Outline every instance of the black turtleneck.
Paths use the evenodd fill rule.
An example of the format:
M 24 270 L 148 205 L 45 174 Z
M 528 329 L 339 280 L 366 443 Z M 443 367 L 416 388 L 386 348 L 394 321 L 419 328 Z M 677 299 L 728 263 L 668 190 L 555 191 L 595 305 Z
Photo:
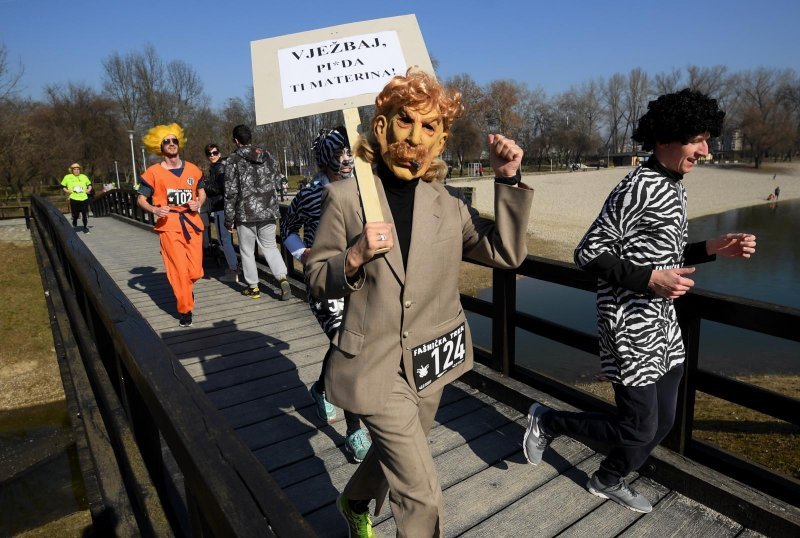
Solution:
M 376 170 L 381 180 L 392 216 L 402 256 L 404 267 L 406 267 L 411 238 L 415 192 L 419 179 L 406 180 L 398 179 L 381 161 Z
M 645 167 L 651 169 L 668 178 L 674 180 L 682 180 L 684 176 L 678 172 L 672 171 L 663 166 L 656 158 L 655 155 L 651 155 L 648 159 L 643 165 Z

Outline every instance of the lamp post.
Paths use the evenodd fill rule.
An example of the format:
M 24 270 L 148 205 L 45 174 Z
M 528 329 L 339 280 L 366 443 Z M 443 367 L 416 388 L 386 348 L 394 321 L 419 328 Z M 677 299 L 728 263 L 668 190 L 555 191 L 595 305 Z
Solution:
M 283 150 L 284 154 L 284 158 L 285 174 L 288 181 L 288 174 L 289 176 L 288 167 L 287 154 L 287 150 L 284 146 Z
M 129 136 L 131 152 L 132 162 L 132 185 L 135 186 L 136 182 L 136 165 L 135 160 L 134 141 L 133 143 L 134 135 L 134 130 L 128 130 Z
M 145 154 L 145 150 L 144 146 L 141 146 L 142 160 L 142 169 L 143 171 L 147 169 L 146 159 Z
M 115 159 L 114 163 L 115 165 L 115 169 L 116 179 L 117 189 L 121 188 L 120 187 L 119 176 L 118 163 Z

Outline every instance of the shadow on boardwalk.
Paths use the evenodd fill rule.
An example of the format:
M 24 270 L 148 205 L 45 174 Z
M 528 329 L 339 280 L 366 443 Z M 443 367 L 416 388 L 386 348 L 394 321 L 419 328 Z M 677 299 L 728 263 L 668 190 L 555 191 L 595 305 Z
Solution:
M 319 361 L 301 368 L 296 363 L 299 346 L 254 330 L 240 330 L 235 320 L 215 321 L 210 327 L 166 332 L 162 336 L 213 403 L 228 420 L 247 445 L 284 488 L 301 482 L 310 475 L 317 475 L 313 495 L 335 500 L 338 493 L 325 472 L 326 466 L 324 459 L 315 455 L 315 447 L 321 445 L 337 447 L 338 459 L 345 465 L 343 420 L 330 426 L 318 418 L 308 387 L 318 373 Z M 320 354 L 318 345 L 298 352 L 303 356 Z M 300 499 L 292 498 L 297 504 Z

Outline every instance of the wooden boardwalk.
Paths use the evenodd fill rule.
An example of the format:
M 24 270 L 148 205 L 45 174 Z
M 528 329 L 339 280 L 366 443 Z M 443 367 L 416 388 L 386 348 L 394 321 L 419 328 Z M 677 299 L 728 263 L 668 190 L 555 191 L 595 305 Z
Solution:
M 163 340 L 320 535 L 324 537 L 348 536 L 333 502 L 355 469 L 343 451 L 345 427 L 341 411 L 337 422 L 328 426 L 317 418 L 308 388 L 317 377 L 328 342 L 303 300 L 277 301 L 275 288 L 261 284 L 270 291 L 257 301 L 238 294 L 241 285 L 219 282 L 222 268 L 210 268 L 195 287 L 194 326 L 180 329 L 173 296 L 166 279 L 155 234 L 109 217 L 90 220 L 92 234 L 80 235 L 102 265 Z M 518 412 L 465 385 L 457 383 L 447 388 L 429 438 L 445 498 L 445 536 L 493 537 L 520 536 L 760 536 L 732 520 L 644 477 L 633 482 L 656 506 L 651 515 L 638 514 L 587 493 L 583 485 L 603 456 L 567 437 L 559 437 L 538 467 L 526 463 L 520 447 L 526 418 Z M 388 506 L 374 521 L 377 536 L 394 536 L 395 529 Z

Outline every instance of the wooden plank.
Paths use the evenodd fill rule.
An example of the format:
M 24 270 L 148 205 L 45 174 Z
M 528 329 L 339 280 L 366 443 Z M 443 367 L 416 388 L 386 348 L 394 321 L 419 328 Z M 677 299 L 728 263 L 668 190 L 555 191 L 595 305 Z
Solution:
M 645 515 L 625 508 L 616 503 L 608 501 L 603 503 L 590 513 L 557 535 L 563 538 L 582 538 L 588 536 L 615 536 L 622 532 L 636 521 Z M 640 477 L 631 482 L 632 486 L 641 494 L 645 496 L 654 506 L 654 510 L 660 510 L 658 503 L 670 492 L 667 488 L 647 478 Z
M 261 455 L 267 465 L 275 476 L 287 476 L 283 480 L 287 485 L 300 481 L 298 477 L 309 478 L 321 472 L 314 472 L 314 468 L 333 469 L 339 465 L 328 464 L 328 460 L 320 461 L 315 461 L 320 454 L 327 454 L 333 448 L 340 452 L 339 448 L 344 441 L 344 423 L 341 412 L 338 421 L 331 427 L 341 434 L 336 434 L 328 430 L 329 426 L 323 426 L 318 429 L 322 434 L 311 439 L 307 445 L 304 439 L 289 439 L 276 445 L 271 449 L 273 454 L 269 455 L 270 449 L 261 450 Z M 470 391 L 452 390 L 453 386 L 446 388 L 433 430 L 453 419 L 461 416 L 475 406 L 465 407 L 460 403 L 472 397 Z M 327 501 L 332 504 L 336 498 L 332 498 Z
M 742 532 L 737 535 L 737 538 L 764 538 L 766 535 L 757 532 L 751 529 L 744 529 Z
M 673 491 L 668 494 L 659 504 L 658 509 L 640 519 L 619 536 L 628 537 L 673 536 L 701 536 L 705 538 L 736 536 L 739 532 L 743 530 L 742 526 L 730 519 Z
M 600 457 L 583 445 L 565 437 L 560 437 L 553 442 L 542 463 L 537 466 L 530 465 L 521 453 L 517 452 L 514 458 L 507 461 L 508 470 L 492 467 L 452 488 L 446 501 L 447 532 L 457 534 L 466 533 L 470 536 L 512 536 L 524 528 L 526 533 L 533 536 L 550 536 L 561 526 L 565 518 L 576 520 L 589 511 L 583 506 L 574 502 L 580 498 L 574 494 L 583 487 L 573 482 L 599 466 Z M 598 502 L 587 500 L 592 508 L 602 501 L 586 493 Z
M 205 392 L 209 393 L 239 384 L 242 379 L 252 379 L 270 376 L 292 369 L 292 365 L 296 368 L 302 368 L 307 366 L 316 365 L 321 369 L 321 362 L 329 346 L 327 340 L 321 341 L 315 346 L 312 339 L 309 347 L 305 349 L 299 345 L 293 347 L 291 351 L 287 352 L 276 350 L 269 351 L 259 360 L 237 365 L 226 364 L 225 361 L 230 357 L 220 357 L 210 364 L 203 363 L 183 364 L 197 382 L 201 383 Z M 277 356 L 287 359 L 286 361 L 274 360 Z M 213 371 L 209 366 L 214 366 Z

